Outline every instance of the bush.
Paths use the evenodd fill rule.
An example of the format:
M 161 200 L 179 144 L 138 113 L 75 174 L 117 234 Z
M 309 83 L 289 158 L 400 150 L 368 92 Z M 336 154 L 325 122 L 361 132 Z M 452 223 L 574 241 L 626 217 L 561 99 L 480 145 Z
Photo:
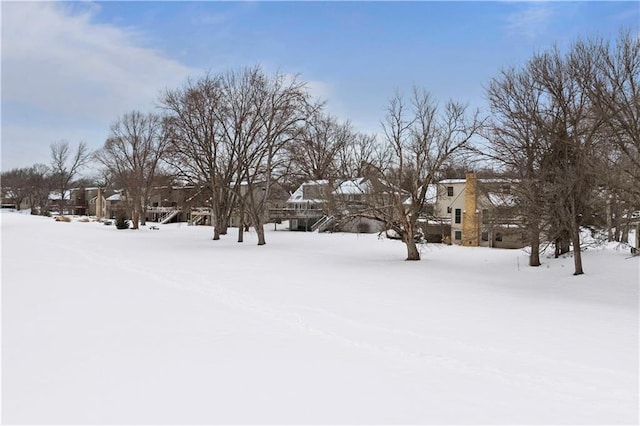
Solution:
M 117 229 L 128 229 L 129 227 L 129 220 L 128 220 L 126 215 L 122 213 L 119 213 L 116 217 L 115 221 L 115 225 Z

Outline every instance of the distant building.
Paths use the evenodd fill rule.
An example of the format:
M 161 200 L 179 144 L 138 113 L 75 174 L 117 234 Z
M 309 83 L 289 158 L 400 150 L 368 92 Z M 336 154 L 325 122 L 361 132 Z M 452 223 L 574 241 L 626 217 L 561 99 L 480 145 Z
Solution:
M 435 205 L 435 215 L 450 222 L 451 226 L 450 239 L 452 243 L 467 246 L 482 246 L 504 248 L 522 248 L 528 243 L 521 227 L 521 220 L 517 214 L 515 207 L 515 199 L 511 192 L 513 181 L 505 179 L 478 179 L 474 173 L 468 173 L 465 179 L 448 179 L 437 182 L 437 199 Z

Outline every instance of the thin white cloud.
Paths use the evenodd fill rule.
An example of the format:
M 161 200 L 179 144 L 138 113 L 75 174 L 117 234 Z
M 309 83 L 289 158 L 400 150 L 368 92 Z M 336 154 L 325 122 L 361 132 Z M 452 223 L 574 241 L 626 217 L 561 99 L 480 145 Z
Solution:
M 521 9 L 507 16 L 506 30 L 511 34 L 523 36 L 531 40 L 533 40 L 544 34 L 548 29 L 549 24 L 554 14 L 551 4 L 542 2 L 537 2 L 533 3 L 520 3 L 516 5 Z
M 139 46 L 140 36 L 132 31 L 109 25 L 95 23 L 93 18 L 98 9 L 90 4 L 79 11 L 65 4 L 50 2 L 11 2 L 2 4 L 2 89 L 3 107 L 8 102 L 17 102 L 24 106 L 69 117 L 77 116 L 95 119 L 115 118 L 122 113 L 132 109 L 150 109 L 161 90 L 179 84 L 193 71 L 151 49 Z

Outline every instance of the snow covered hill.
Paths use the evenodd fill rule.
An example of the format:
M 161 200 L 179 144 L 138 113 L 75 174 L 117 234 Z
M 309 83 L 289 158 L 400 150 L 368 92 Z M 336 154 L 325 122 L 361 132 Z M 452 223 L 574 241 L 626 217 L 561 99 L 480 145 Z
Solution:
M 159 225 L 160 230 L 120 230 L 94 222 L 57 222 L 47 218 L 3 212 L 2 219 L 2 424 L 235 424 L 242 423 L 351 424 L 412 423 L 513 424 L 517 423 L 638 424 L 639 260 L 613 245 L 584 252 L 585 275 L 573 277 L 572 259 L 545 259 L 542 267 L 529 269 L 524 251 L 433 245 L 424 246 L 421 262 L 405 262 L 403 244 L 371 235 L 302 233 L 270 230 L 265 247 L 255 246 L 255 233 L 245 236 L 245 244 L 235 243 L 235 229 L 220 241 L 211 241 L 212 229 L 181 224 Z

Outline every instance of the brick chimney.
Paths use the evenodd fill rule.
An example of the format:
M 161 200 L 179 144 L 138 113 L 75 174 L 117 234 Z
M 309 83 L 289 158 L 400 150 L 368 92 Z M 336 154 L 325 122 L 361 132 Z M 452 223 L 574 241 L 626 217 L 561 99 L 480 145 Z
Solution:
M 465 206 L 463 214 L 462 246 L 472 246 L 474 247 L 479 245 L 479 218 L 477 202 L 477 177 L 474 172 L 466 173 L 465 192 Z

